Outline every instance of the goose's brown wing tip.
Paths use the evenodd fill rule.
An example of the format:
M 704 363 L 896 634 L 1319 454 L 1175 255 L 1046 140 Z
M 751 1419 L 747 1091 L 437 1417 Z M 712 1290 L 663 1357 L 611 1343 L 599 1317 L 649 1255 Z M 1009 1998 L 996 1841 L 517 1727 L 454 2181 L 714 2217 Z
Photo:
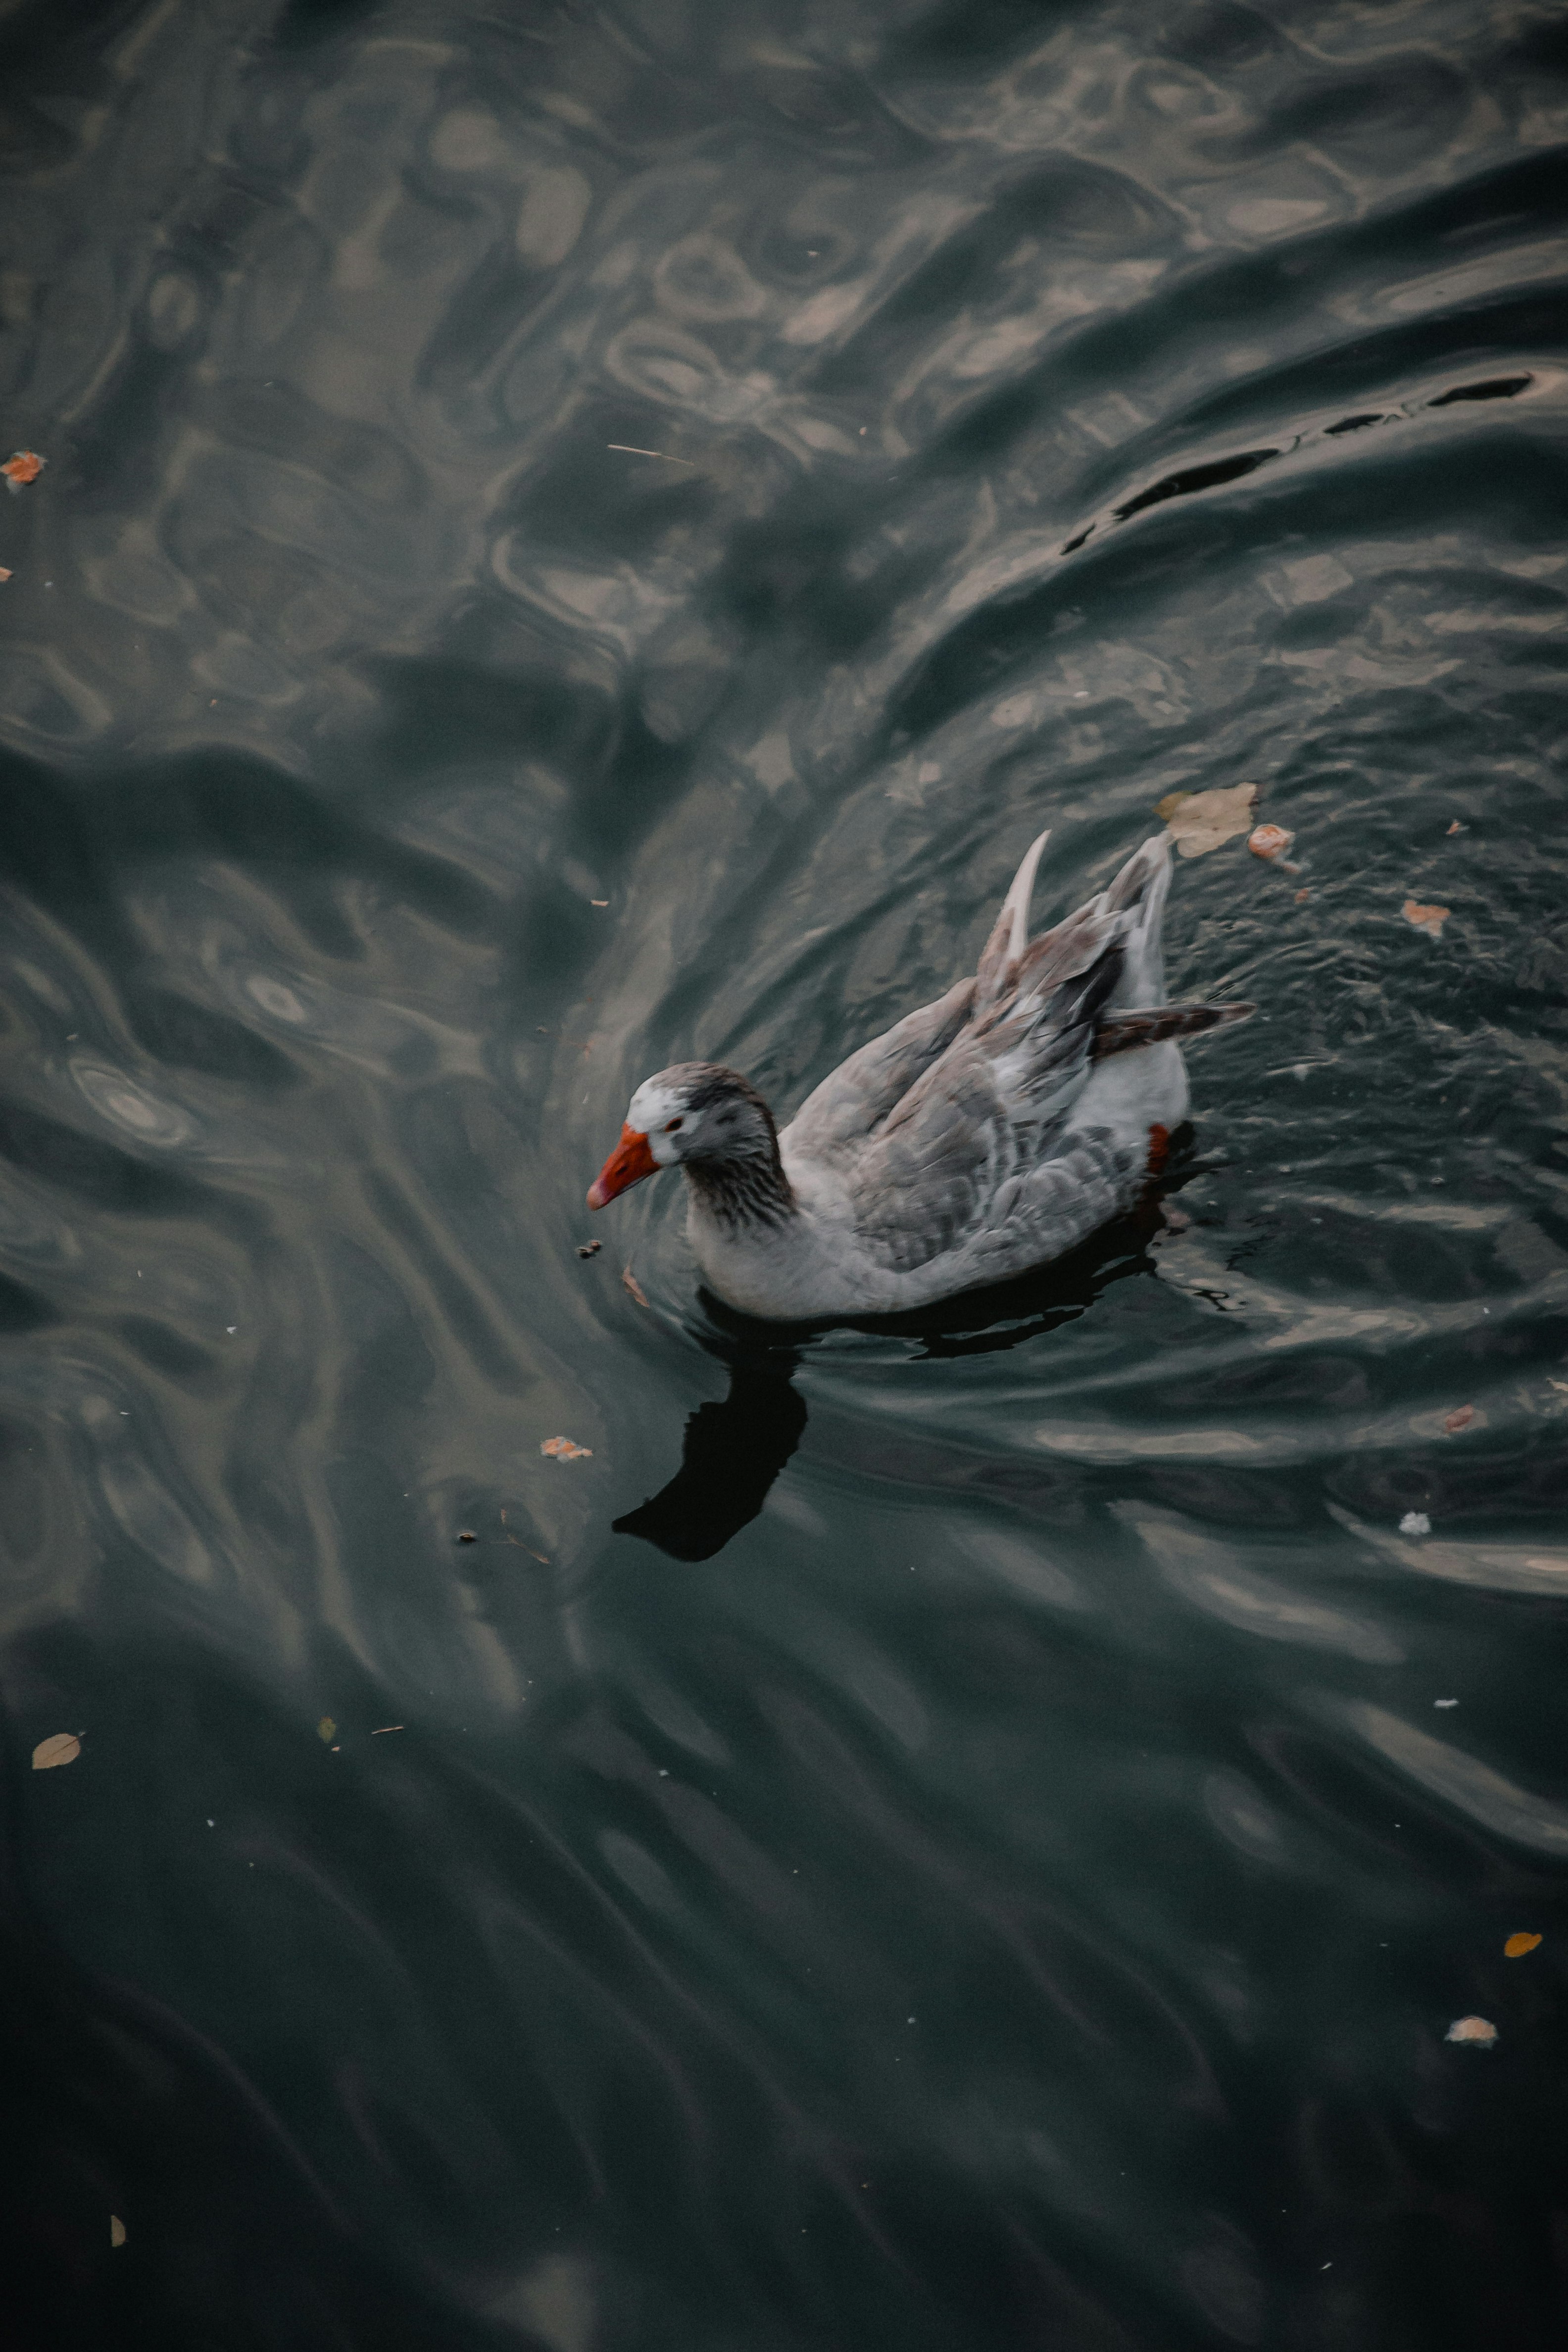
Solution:
M 1117 1054 L 1162 1042 L 1194 1036 L 1211 1029 L 1234 1024 L 1249 1016 L 1258 1009 L 1253 1003 L 1240 1001 L 1224 1003 L 1188 1003 L 1119 1011 L 1103 1018 L 1096 1027 L 1091 1055 L 1097 1062 Z

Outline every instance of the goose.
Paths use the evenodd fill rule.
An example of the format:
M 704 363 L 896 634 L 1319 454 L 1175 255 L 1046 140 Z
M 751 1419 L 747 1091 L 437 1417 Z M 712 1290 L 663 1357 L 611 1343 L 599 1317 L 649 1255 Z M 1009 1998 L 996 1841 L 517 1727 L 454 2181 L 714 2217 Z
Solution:
M 592 1211 L 669 1166 L 686 1178 L 689 1240 L 709 1288 L 735 1309 L 764 1320 L 807 1324 L 905 1311 L 1012 1278 L 1058 1257 L 1132 1205 L 1160 1166 L 1190 1101 L 1180 1039 L 1243 1019 L 1256 1008 L 1247 1003 L 1166 1003 L 1161 929 L 1172 867 L 1169 834 L 1144 841 L 1106 888 L 1032 941 L 1028 909 L 1047 832 L 1025 854 L 973 974 L 857 1050 L 814 1089 L 781 1133 L 764 1098 L 739 1071 L 703 1060 L 675 1065 L 643 1081 L 631 1097 L 619 1142 L 586 1194 Z

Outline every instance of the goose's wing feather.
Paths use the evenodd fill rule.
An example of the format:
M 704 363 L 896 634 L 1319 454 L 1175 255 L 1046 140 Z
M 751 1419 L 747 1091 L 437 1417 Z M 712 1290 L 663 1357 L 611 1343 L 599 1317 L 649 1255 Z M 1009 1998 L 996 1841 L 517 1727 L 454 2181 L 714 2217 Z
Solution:
M 884 1120 L 930 1066 L 952 1045 L 969 1019 L 976 982 L 967 978 L 851 1055 L 806 1097 L 787 1131 L 795 1147 L 808 1158 L 827 1159 L 858 1143 Z
M 886 1120 L 839 1169 L 860 1244 L 881 1266 L 908 1273 L 962 1244 L 973 1230 L 999 1185 L 1016 1164 L 1016 1144 L 994 1058 L 972 1031 L 962 1034 L 904 1096 Z
M 1063 1232 L 1086 1233 L 1115 1213 L 1124 1195 L 1127 1153 L 1104 1136 L 1069 1136 L 1071 1109 L 1091 1073 L 1097 1030 L 1145 952 L 1147 932 L 1156 932 L 1168 870 L 1169 843 L 1157 837 L 1134 855 L 1109 887 L 1038 939 L 1027 940 L 1027 904 L 1041 843 L 1033 845 L 1004 904 L 977 974 L 853 1055 L 808 1098 L 788 1136 L 795 1152 L 829 1164 L 846 1197 L 860 1247 L 885 1269 L 907 1273 L 954 1251 L 999 1264 L 1025 1262 L 1036 1235 L 1047 1250 L 1068 1245 Z
M 908 1272 L 994 1228 L 1010 1251 L 1019 1245 L 1016 1220 L 1059 1217 L 1060 1195 L 1089 1171 L 1052 1161 L 1059 1172 L 1036 1197 L 1031 1183 L 1054 1131 L 1059 1132 L 1089 1073 L 1098 1014 L 1119 983 L 1128 913 L 1085 908 L 1026 950 L 1007 993 L 987 1013 L 963 1027 L 855 1150 L 838 1160 L 862 1247 L 892 1271 Z

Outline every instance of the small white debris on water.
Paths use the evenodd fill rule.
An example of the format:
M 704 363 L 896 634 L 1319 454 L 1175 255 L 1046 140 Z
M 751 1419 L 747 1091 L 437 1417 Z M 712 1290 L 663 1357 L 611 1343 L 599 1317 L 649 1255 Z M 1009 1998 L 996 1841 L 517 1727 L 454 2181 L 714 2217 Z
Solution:
M 1431 1533 L 1431 1520 L 1426 1513 L 1408 1511 L 1399 1522 L 1399 1531 L 1405 1536 L 1426 1536 Z
M 1435 1707 L 1440 1709 L 1449 1709 L 1457 1706 L 1459 1703 L 1456 1697 L 1437 1698 L 1434 1703 Z

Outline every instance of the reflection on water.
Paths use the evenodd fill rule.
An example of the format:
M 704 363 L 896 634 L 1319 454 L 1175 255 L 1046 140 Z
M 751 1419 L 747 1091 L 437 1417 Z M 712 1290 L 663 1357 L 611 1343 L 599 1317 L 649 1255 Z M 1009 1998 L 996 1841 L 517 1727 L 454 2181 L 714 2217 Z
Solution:
M 1568 51 L 1548 5 L 1079 5 L 424 0 L 97 0 L 5 19 L 5 431 L 47 467 L 2 500 L 0 1284 L 8 1975 L 34 2247 L 59 2342 L 680 2347 L 1420 2347 L 1557 2342 L 1565 1820 L 1559 1708 L 1568 1339 L 1561 850 Z M 579 1260 L 582 1192 L 644 1075 L 696 1055 L 741 1066 L 786 1113 L 846 1052 L 964 971 L 1025 843 L 1049 824 L 1042 920 L 1099 887 L 1167 793 L 1247 782 L 1295 839 L 1293 876 L 1229 847 L 1179 867 L 1169 912 L 1171 990 L 1248 997 L 1258 1017 L 1193 1052 L 1195 1135 L 1161 1203 L 1018 1293 L 909 1324 L 759 1335 L 699 1298 L 673 1182 L 628 1197 L 599 1256 Z M 80 1758 L 34 1775 L 33 1746 L 67 1728 Z M 1468 2011 L 1498 2025 L 1490 2053 L 1444 2042 Z

